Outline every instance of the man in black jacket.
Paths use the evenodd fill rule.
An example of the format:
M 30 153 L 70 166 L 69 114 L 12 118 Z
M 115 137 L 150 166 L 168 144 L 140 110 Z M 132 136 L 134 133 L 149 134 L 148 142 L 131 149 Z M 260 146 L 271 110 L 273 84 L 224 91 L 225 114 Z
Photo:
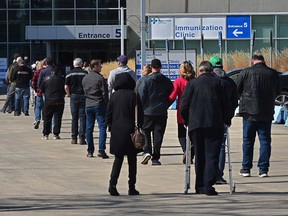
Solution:
M 274 102 L 276 97 L 280 92 L 279 77 L 277 71 L 266 66 L 263 55 L 252 55 L 252 67 L 243 70 L 236 79 L 238 94 L 240 96 L 239 113 L 243 118 L 243 148 L 242 146 L 243 153 L 242 168 L 239 174 L 245 177 L 249 177 L 252 166 L 253 158 L 253 151 L 256 133 L 257 131 L 260 144 L 260 150 L 258 162 L 259 173 L 259 177 L 268 177 L 269 163 L 271 152 L 271 124 L 273 119 L 274 109 Z
M 146 146 L 144 149 L 144 155 L 143 159 L 141 163 L 146 165 L 152 156 L 152 165 L 161 165 L 160 158 L 160 152 L 164 134 L 166 129 L 167 119 L 168 115 L 167 110 L 169 106 L 169 96 L 173 89 L 173 85 L 170 79 L 169 79 L 164 75 L 160 72 L 162 67 L 160 59 L 153 59 L 151 62 L 151 66 L 152 70 L 151 74 L 145 78 L 139 87 L 138 92 L 143 106 L 144 114 L 144 120 L 143 129 L 145 133 L 146 139 Z M 152 152 L 151 135 L 151 131 L 153 135 L 153 154 Z
M 196 194 L 218 195 L 213 186 L 216 182 L 220 149 L 222 144 L 224 128 L 224 124 L 228 124 L 230 120 L 229 115 L 225 82 L 213 73 L 213 68 L 210 62 L 204 60 L 199 67 L 200 74 L 197 78 L 190 81 L 186 87 L 181 98 L 180 112 L 185 124 L 188 125 L 190 138 L 195 148 L 195 167 L 196 177 L 195 186 Z
M 59 136 L 61 128 L 62 119 L 64 108 L 64 98 L 65 94 L 64 85 L 64 78 L 61 73 L 59 67 L 53 67 L 51 75 L 46 76 L 41 83 L 40 88 L 41 92 L 44 93 L 45 99 L 43 110 L 43 116 L 44 120 L 43 135 L 42 139 L 47 140 L 51 130 L 52 119 L 54 115 L 54 125 L 53 129 L 54 139 L 60 139 L 60 136 Z
M 88 72 L 82 69 L 83 63 L 82 59 L 80 58 L 76 58 L 73 60 L 73 64 L 74 68 L 70 71 L 67 74 L 65 80 L 65 90 L 67 94 L 68 97 L 70 97 L 70 109 L 72 118 L 71 133 L 72 131 L 71 138 L 72 136 L 71 144 L 77 144 L 77 137 L 79 133 L 79 144 L 86 144 L 85 138 L 86 130 L 86 120 L 85 107 L 85 103 L 86 97 L 85 99 L 84 92 L 82 82 L 83 78 L 88 74 Z M 79 120 L 79 125 L 78 123 Z

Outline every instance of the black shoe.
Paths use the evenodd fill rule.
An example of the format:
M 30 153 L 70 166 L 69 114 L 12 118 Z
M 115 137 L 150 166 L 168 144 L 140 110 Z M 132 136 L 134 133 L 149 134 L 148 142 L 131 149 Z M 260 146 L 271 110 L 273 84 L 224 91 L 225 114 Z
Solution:
M 227 183 L 227 181 L 225 179 L 221 178 L 219 178 L 218 180 L 217 178 L 216 185 L 228 184 Z
M 72 139 L 71 142 L 71 144 L 77 144 L 77 139 Z
M 14 110 L 10 109 L 9 110 L 8 108 L 7 113 L 11 114 Z
M 243 176 L 244 177 L 250 177 L 251 176 L 250 171 L 249 169 L 241 169 L 239 173 L 239 175 Z
M 85 140 L 86 139 L 80 138 L 79 140 L 79 144 L 82 145 L 86 145 L 87 144 Z
M 161 165 L 161 162 L 158 160 L 152 160 L 152 166 L 157 166 Z
M 134 187 L 133 189 L 129 189 L 128 194 L 129 195 L 140 195 L 139 191 L 137 191 Z
M 120 195 L 117 190 L 116 187 L 117 186 L 114 186 L 110 185 L 108 191 L 109 192 L 111 196 L 119 196 Z
M 25 116 L 29 116 L 29 113 L 24 113 Z
M 197 189 L 195 193 L 198 194 L 205 194 L 204 190 L 202 189 Z
M 34 129 L 38 129 L 40 124 L 40 120 L 36 121 L 34 123 Z
M 98 157 L 102 157 L 103 159 L 107 159 L 110 157 L 104 152 L 99 152 L 98 155 Z
M 93 155 L 93 153 L 89 153 L 88 151 L 87 156 L 89 158 L 95 157 Z
M 218 195 L 218 192 L 214 190 L 212 190 L 204 193 L 208 196 L 213 196 Z
M 20 116 L 21 114 L 22 113 L 18 113 L 14 112 L 14 116 Z

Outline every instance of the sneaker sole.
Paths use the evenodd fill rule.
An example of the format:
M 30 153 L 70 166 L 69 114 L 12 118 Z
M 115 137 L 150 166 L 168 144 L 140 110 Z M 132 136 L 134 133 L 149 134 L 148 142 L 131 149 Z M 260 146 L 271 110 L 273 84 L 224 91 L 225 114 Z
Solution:
M 268 174 L 262 174 L 258 176 L 261 178 L 269 177 L 268 176 Z
M 250 177 L 251 175 L 252 174 L 240 173 L 238 174 L 241 176 L 246 177 Z
M 147 165 L 149 160 L 151 159 L 151 155 L 146 155 L 148 156 L 145 156 L 141 162 L 142 163 L 140 164 Z

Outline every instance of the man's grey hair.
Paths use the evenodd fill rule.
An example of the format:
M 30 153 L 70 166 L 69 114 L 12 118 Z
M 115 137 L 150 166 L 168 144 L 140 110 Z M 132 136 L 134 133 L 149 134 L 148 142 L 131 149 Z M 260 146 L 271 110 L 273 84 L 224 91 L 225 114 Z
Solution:
M 199 66 L 199 70 L 200 72 L 211 73 L 213 71 L 213 67 L 211 63 L 208 61 L 202 61 Z
M 75 58 L 73 61 L 73 66 L 76 67 L 82 67 L 83 65 L 83 60 L 80 58 Z

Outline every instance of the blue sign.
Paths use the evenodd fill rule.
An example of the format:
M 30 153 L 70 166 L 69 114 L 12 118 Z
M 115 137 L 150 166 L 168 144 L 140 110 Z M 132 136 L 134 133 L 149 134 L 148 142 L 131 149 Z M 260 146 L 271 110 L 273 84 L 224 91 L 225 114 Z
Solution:
M 250 38 L 251 33 L 250 16 L 240 15 L 238 16 L 227 16 L 227 38 L 233 39 L 237 39 Z

